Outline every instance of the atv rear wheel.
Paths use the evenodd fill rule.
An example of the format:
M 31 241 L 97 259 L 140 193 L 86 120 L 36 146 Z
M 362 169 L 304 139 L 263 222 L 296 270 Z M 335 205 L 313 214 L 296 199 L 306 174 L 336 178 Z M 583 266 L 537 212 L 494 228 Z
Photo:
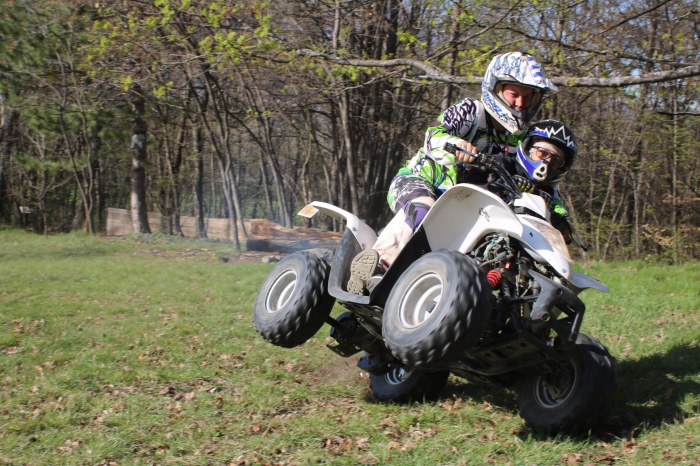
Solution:
M 563 432 L 575 435 L 583 434 L 600 424 L 612 409 L 619 388 L 618 373 L 614 359 L 605 347 L 597 339 L 583 334 L 579 334 L 574 349 L 562 355 L 553 374 L 528 376 L 522 379 L 517 389 L 518 395 L 518 407 L 521 417 L 533 428 L 551 433 Z
M 383 335 L 386 345 L 403 364 L 418 368 L 441 367 L 463 355 L 465 351 L 474 346 L 483 333 L 488 323 L 492 298 L 492 290 L 483 272 L 472 259 L 458 252 L 443 250 L 425 255 L 413 263 L 397 281 L 387 301 L 383 317 Z
M 256 330 L 268 341 L 278 346 L 289 348 L 303 344 L 319 330 L 331 312 L 335 299 L 328 294 L 327 285 L 330 267 L 325 260 L 307 252 L 299 252 L 291 255 L 282 260 L 268 275 L 261 285 L 254 304 L 253 319 Z
M 416 369 L 394 365 L 386 374 L 380 375 L 370 374 L 370 386 L 373 396 L 380 401 L 392 401 L 398 403 L 405 403 L 411 401 L 420 401 L 424 399 L 434 399 L 445 386 L 449 376 L 449 371 L 427 372 Z

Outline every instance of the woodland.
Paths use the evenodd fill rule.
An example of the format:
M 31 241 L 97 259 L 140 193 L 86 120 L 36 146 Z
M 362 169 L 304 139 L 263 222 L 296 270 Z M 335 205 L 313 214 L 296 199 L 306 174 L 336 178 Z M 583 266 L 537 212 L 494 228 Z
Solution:
M 94 234 L 104 232 L 108 207 L 131 209 L 136 233 L 149 232 L 146 211 L 161 213 L 167 233 L 180 235 L 179 216 L 196 216 L 200 238 L 206 236 L 204 218 L 229 218 L 235 248 L 246 234 L 243 218 L 265 218 L 287 227 L 307 225 L 328 229 L 342 228 L 328 219 L 301 220 L 295 213 L 312 200 L 329 202 L 353 212 L 379 229 L 391 215 L 385 197 L 393 175 L 422 145 L 426 127 L 446 107 L 463 96 L 479 97 L 481 77 L 494 54 L 518 50 L 534 54 L 560 89 L 547 98 L 538 117 L 563 120 L 577 133 L 580 149 L 574 168 L 560 185 L 565 204 L 588 251 L 576 253 L 590 260 L 648 259 L 676 263 L 700 258 L 700 168 L 697 142 L 700 138 L 700 5 L 697 0 L 205 0 L 0 0 L 0 225 L 24 227 L 43 234 L 81 230 Z

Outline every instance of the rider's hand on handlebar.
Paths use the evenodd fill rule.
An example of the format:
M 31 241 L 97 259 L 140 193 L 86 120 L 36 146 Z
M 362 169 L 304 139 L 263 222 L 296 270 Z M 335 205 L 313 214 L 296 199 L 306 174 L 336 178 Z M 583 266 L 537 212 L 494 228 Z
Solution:
M 477 153 L 476 147 L 472 144 L 466 141 L 460 139 L 455 145 L 461 149 L 475 154 Z M 475 159 L 475 157 L 469 155 L 461 151 L 456 151 L 456 161 L 463 163 L 472 163 Z
M 536 187 L 531 181 L 526 178 L 519 175 L 513 175 L 513 178 L 521 192 L 526 193 L 533 193 Z

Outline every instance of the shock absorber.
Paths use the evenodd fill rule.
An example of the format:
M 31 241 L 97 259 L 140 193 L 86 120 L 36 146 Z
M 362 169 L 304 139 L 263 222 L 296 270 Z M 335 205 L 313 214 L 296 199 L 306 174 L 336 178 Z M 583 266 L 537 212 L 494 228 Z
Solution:
M 502 276 L 500 272 L 496 269 L 494 269 L 489 271 L 486 275 L 486 277 L 492 289 L 496 290 L 499 284 L 500 284 L 502 280 Z

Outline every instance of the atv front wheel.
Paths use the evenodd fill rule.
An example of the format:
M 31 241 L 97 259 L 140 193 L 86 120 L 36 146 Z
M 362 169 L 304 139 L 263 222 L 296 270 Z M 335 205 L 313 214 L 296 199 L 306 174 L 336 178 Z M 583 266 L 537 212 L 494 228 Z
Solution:
M 574 349 L 563 354 L 552 374 L 542 375 L 532 375 L 522 379 L 517 389 L 518 395 L 518 407 L 521 417 L 533 428 L 551 433 L 562 432 L 575 435 L 583 434 L 600 424 L 612 410 L 619 387 L 618 374 L 614 359 L 605 347 L 597 339 L 579 333 Z
M 268 341 L 278 346 L 289 348 L 303 344 L 319 330 L 331 312 L 335 299 L 328 294 L 327 285 L 330 267 L 325 260 L 307 252 L 299 252 L 291 255 L 282 260 L 268 275 L 261 285 L 254 304 L 253 319 L 256 330 Z
M 445 386 L 449 376 L 449 371 L 427 372 L 416 369 L 394 365 L 386 374 L 380 375 L 370 374 L 370 387 L 375 398 L 380 401 L 392 401 L 398 403 L 405 403 L 411 401 L 420 401 L 424 399 L 434 399 Z
M 472 259 L 458 252 L 443 250 L 425 255 L 413 263 L 397 281 L 387 301 L 383 317 L 383 335 L 386 345 L 401 362 L 408 366 L 420 368 L 441 367 L 452 360 L 457 359 L 467 350 L 474 346 L 485 330 L 489 320 L 492 297 L 492 290 L 483 272 Z

